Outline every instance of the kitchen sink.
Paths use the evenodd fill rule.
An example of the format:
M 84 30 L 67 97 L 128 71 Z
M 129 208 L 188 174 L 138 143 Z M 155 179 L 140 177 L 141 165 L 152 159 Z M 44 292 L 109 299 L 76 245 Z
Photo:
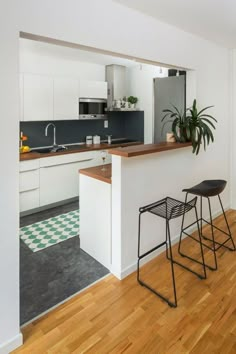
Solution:
M 69 145 L 65 147 L 69 150 L 83 149 L 88 147 L 87 146 L 83 144 L 84 145 L 80 145 L 76 144 L 74 145 Z
M 40 148 L 31 150 L 34 152 L 43 153 L 55 153 L 60 152 L 68 149 L 62 146 L 59 146 L 55 148 L 52 147 L 48 148 Z

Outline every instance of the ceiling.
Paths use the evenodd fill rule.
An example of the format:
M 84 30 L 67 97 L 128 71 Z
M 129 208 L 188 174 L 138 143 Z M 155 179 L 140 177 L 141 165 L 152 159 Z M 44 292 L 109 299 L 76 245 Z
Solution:
M 236 0 L 113 0 L 128 7 L 138 10 L 159 20 L 201 37 L 215 42 L 225 47 L 232 48 L 236 48 Z

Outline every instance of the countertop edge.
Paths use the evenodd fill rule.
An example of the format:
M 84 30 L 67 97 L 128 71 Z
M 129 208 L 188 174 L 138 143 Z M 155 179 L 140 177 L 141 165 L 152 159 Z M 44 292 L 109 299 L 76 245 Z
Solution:
M 153 144 L 145 144 L 141 146 L 134 147 L 134 146 L 122 148 L 112 149 L 109 150 L 109 154 L 115 155 L 123 157 L 133 157 L 145 155 L 155 153 L 167 151 L 174 150 L 182 148 L 189 147 L 192 145 L 191 142 L 183 143 L 171 143 L 163 142 L 165 143 Z
M 19 160 L 22 161 L 26 161 L 40 158 L 53 157 L 63 155 L 86 152 L 98 150 L 106 150 L 115 149 L 116 147 L 110 145 L 101 143 L 103 144 L 93 145 L 90 147 L 86 147 L 77 149 L 62 151 L 55 153 L 41 153 L 32 151 L 32 152 L 25 153 L 21 153 L 20 156 Z M 125 147 L 137 145 L 143 145 L 143 143 L 141 142 L 133 142 L 131 143 L 117 144 L 117 147 Z
M 81 174 L 101 181 L 106 183 L 111 184 L 112 183 L 110 173 L 111 175 L 111 164 L 106 164 L 105 166 L 107 169 L 107 173 L 109 173 L 109 176 L 106 176 L 102 174 L 105 173 L 101 170 L 102 166 L 97 166 L 84 169 L 80 169 L 79 172 Z

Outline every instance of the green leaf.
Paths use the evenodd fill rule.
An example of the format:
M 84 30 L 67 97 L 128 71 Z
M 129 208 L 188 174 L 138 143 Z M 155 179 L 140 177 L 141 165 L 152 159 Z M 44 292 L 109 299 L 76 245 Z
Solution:
M 209 120 L 210 119 L 205 118 L 200 119 L 204 122 L 207 122 L 209 124 L 215 129 L 215 127 L 213 123 Z
M 172 105 L 180 117 L 181 117 L 181 113 L 180 112 L 176 106 L 172 104 Z
M 203 112 L 210 108 L 215 107 L 213 106 L 214 105 L 203 108 L 201 111 L 198 112 L 198 116 Z
M 163 135 L 163 131 L 165 126 L 167 125 L 165 124 L 172 123 L 174 122 L 171 120 L 169 120 L 165 122 L 162 127 L 161 134 L 162 135 Z
M 205 117 L 207 117 L 214 120 L 216 123 L 217 121 L 213 116 L 205 114 L 202 115 L 198 118 L 202 118 L 201 119 Z

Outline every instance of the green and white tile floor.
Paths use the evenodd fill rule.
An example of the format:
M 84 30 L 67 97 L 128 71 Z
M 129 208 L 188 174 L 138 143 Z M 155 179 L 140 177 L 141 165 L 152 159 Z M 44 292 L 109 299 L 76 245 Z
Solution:
M 58 243 L 79 235 L 79 210 L 75 210 L 68 213 L 62 214 L 58 216 L 54 217 L 20 228 L 20 237 L 29 248 L 34 252 L 36 252 Z

